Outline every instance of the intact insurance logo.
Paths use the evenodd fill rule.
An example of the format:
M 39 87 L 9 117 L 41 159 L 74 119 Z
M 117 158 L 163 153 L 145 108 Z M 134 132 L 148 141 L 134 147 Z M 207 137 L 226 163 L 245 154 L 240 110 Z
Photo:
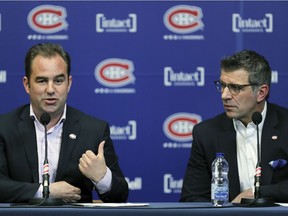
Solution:
M 65 7 L 50 5 L 42 5 L 37 7 L 36 7 L 31 10 L 28 15 L 27 20 L 29 27 L 34 31 L 40 34 L 34 34 L 28 35 L 28 39 L 31 40 L 64 40 L 68 39 L 68 35 L 64 34 L 54 34 L 68 29 L 68 24 L 66 20 L 67 14 Z
M 171 115 L 166 118 L 163 124 L 163 129 L 165 136 L 171 140 L 170 142 L 165 142 L 163 145 L 164 148 L 190 148 L 192 145 L 192 132 L 194 125 L 202 121 L 202 117 L 200 115 L 196 114 L 180 112 L 181 113 L 176 113 Z
M 129 190 L 142 190 L 142 177 L 135 177 L 134 179 L 126 177 L 125 178 L 125 179 L 128 184 Z
M 243 18 L 240 14 L 236 13 L 233 13 L 232 16 L 232 28 L 233 32 L 238 33 L 242 32 L 253 33 L 263 33 L 261 32 L 272 33 L 273 31 L 273 14 L 269 13 L 266 13 L 263 18 L 258 19 L 250 17 Z
M 164 24 L 168 30 L 175 34 L 172 34 L 164 35 L 164 40 L 201 40 L 205 37 L 201 34 L 196 34 L 196 31 L 197 32 L 204 29 L 204 25 L 202 21 L 203 16 L 202 9 L 198 7 L 194 6 L 184 5 L 179 5 L 171 8 L 166 11 L 163 18 Z
M 271 77 L 271 83 L 276 84 L 278 83 L 278 71 L 276 70 L 272 70 Z
M 111 125 L 110 128 L 110 134 L 112 139 L 115 140 L 136 140 L 137 136 L 137 122 L 134 120 L 129 120 L 127 124 L 125 125 Z
M 205 68 L 203 67 L 197 67 L 195 71 L 189 72 L 180 71 L 176 71 L 171 67 L 165 67 L 164 70 L 164 86 L 204 86 L 205 84 Z
M 183 183 L 183 179 L 175 179 L 172 174 L 168 173 L 163 175 L 163 190 L 165 194 L 177 193 L 181 193 L 181 191 Z
M 132 61 L 125 59 L 114 58 L 110 58 L 102 61 L 96 66 L 94 74 L 96 79 L 103 87 L 104 88 L 96 88 L 95 91 L 96 94 L 129 94 L 134 93 L 136 92 L 135 88 L 128 88 L 129 85 L 134 84 L 135 80 L 135 77 L 133 73 L 134 71 L 134 65 Z
M 0 85 L 2 83 L 6 83 L 7 81 L 7 74 L 6 70 L 0 70 Z
M 96 14 L 96 32 L 100 33 L 109 32 L 115 33 L 124 32 L 133 33 L 137 32 L 137 15 L 133 13 L 128 14 L 128 17 L 124 18 L 119 18 L 112 17 L 114 18 L 108 17 L 102 13 L 98 13 L 100 14 Z

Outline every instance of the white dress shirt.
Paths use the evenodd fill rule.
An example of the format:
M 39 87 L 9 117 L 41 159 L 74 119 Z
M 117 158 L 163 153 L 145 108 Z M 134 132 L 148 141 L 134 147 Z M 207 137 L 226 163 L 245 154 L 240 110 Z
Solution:
M 234 127 L 236 131 L 237 154 L 238 172 L 239 172 L 240 190 L 242 192 L 251 188 L 254 192 L 254 178 L 256 171 L 256 166 L 258 158 L 257 147 L 257 132 L 256 125 L 251 121 L 246 127 L 240 120 L 233 119 Z M 264 108 L 262 112 L 262 121 L 258 126 L 259 130 L 260 156 L 261 154 L 261 139 L 262 131 L 266 115 L 267 109 L 267 102 L 265 102 Z
M 47 144 L 48 149 L 47 151 L 49 166 L 50 183 L 55 182 L 60 152 L 61 142 L 62 137 L 63 123 L 66 118 L 66 112 L 67 108 L 65 104 L 63 114 L 57 124 L 51 128 L 47 132 L 47 140 L 48 146 Z M 33 111 L 31 104 L 30 105 L 30 116 L 34 121 L 37 143 L 38 163 L 39 183 L 42 184 L 43 180 L 42 176 L 43 174 L 43 164 L 45 157 L 45 129 L 43 125 L 39 121 Z M 95 186 L 98 190 L 100 194 L 104 193 L 110 190 L 112 181 L 112 175 L 111 171 L 107 166 L 107 171 L 104 177 L 97 183 L 92 181 Z M 35 195 L 35 197 L 42 197 L 43 188 L 41 185 Z

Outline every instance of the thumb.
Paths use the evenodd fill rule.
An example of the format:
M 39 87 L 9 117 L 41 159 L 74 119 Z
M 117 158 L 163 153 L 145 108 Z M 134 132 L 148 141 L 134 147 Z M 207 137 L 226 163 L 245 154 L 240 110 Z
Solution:
M 103 141 L 99 144 L 98 149 L 98 155 L 104 155 L 104 147 L 105 141 Z

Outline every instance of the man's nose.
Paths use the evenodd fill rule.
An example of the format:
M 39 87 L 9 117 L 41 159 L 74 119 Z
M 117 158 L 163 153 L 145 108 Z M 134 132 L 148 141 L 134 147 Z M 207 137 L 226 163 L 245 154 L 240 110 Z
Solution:
M 222 94 L 221 95 L 222 99 L 228 99 L 232 98 L 232 95 L 228 87 L 226 85 L 222 90 Z
M 54 83 L 51 81 L 50 80 L 47 84 L 47 88 L 46 89 L 47 93 L 52 94 L 55 92 Z

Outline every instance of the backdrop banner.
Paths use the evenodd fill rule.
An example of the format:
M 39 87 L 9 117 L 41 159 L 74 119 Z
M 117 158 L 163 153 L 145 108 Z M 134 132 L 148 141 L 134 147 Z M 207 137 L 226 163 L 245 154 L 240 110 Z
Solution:
M 0 114 L 5 113 L 30 101 L 22 85 L 24 73 L 24 58 L 27 51 L 34 43 L 53 42 L 61 44 L 71 55 L 73 84 L 68 99 L 69 104 L 93 116 L 107 120 L 110 124 L 111 134 L 119 158 L 119 162 L 130 188 L 129 202 L 166 202 L 179 200 L 184 174 L 192 144 L 192 130 L 194 125 L 224 111 L 220 95 L 216 90 L 213 81 L 219 79 L 221 58 L 243 49 L 255 50 L 267 58 L 273 71 L 271 91 L 269 101 L 287 107 L 288 77 L 287 67 L 288 51 L 288 21 L 287 17 L 288 1 L 173 1 L 0 1 L 0 97 L 1 101 Z

